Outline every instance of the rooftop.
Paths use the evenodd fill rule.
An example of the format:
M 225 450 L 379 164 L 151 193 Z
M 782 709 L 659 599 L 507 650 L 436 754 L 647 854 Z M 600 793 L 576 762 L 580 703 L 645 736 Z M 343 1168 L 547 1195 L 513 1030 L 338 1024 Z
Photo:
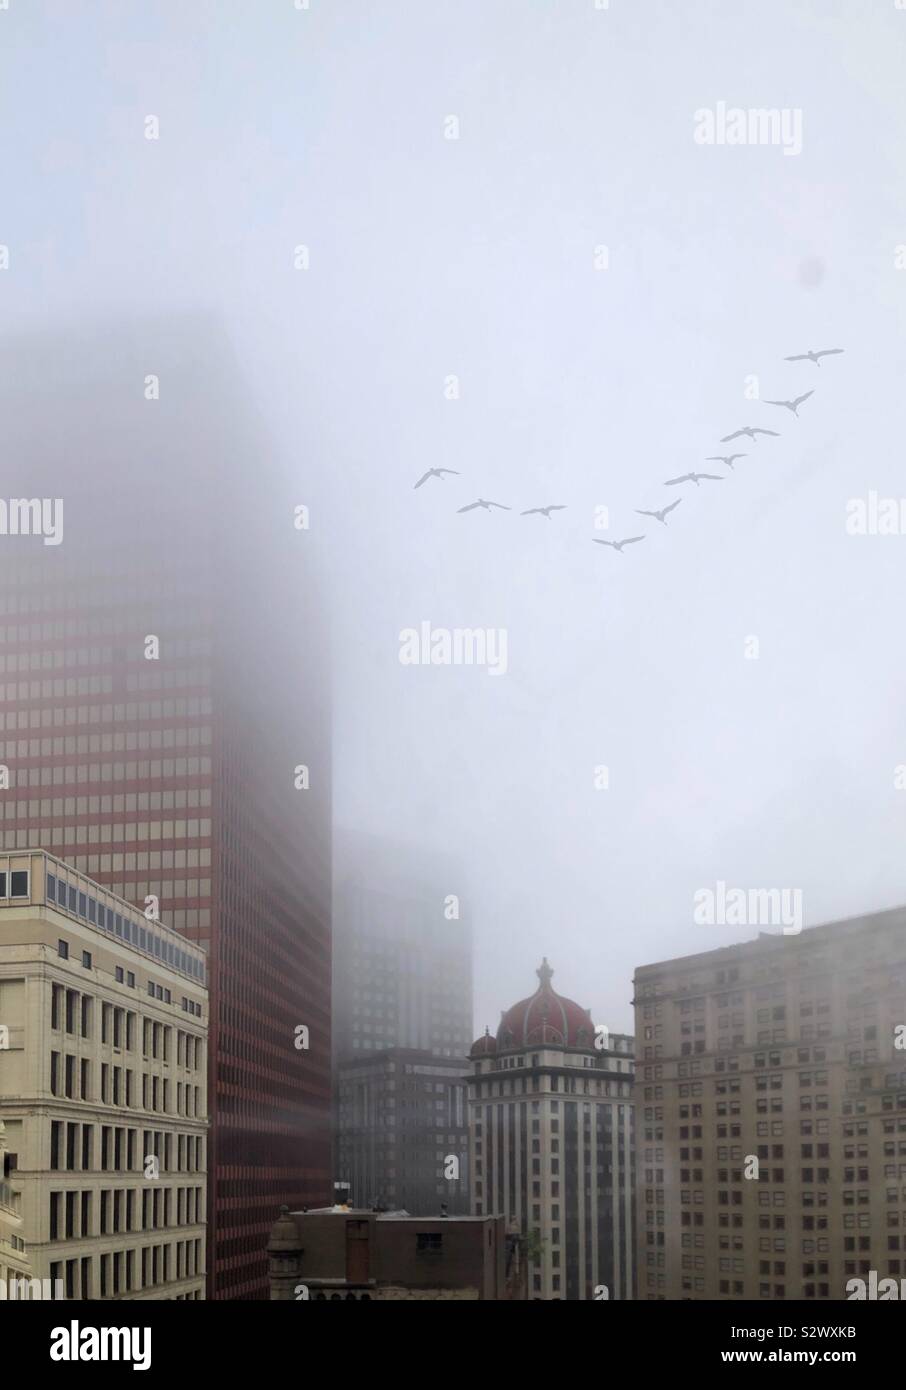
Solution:
M 45 906 L 94 930 L 118 939 L 140 954 L 203 986 L 206 982 L 206 954 L 203 949 L 160 921 L 147 918 L 139 908 L 114 894 L 42 848 L 0 854 L 0 912 L 21 912 L 25 907 Z
M 372 1208 L 360 1208 L 341 1206 L 329 1206 L 305 1211 L 293 1211 L 288 1213 L 289 1217 L 302 1219 L 315 1215 L 338 1215 L 358 1218 L 371 1217 L 379 1221 L 396 1221 L 427 1222 L 442 1221 L 447 1224 L 469 1222 L 484 1222 L 493 1218 L 489 1216 L 478 1216 L 469 1214 L 444 1216 L 439 1213 L 431 1215 L 413 1215 L 404 1210 L 386 1211 L 375 1212 Z
M 635 981 L 648 984 L 651 977 L 659 973 L 691 971 L 712 966 L 720 967 L 738 963 L 740 959 L 755 958 L 767 953 L 795 952 L 842 944 L 847 939 L 861 934 L 906 929 L 906 908 L 899 906 L 814 925 L 796 933 L 788 933 L 759 931 L 757 935 L 745 940 L 638 966 L 635 972 Z

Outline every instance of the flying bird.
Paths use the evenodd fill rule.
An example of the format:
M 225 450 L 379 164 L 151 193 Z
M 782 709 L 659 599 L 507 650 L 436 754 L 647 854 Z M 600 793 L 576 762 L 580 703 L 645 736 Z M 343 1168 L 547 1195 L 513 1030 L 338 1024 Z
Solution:
M 620 554 L 624 546 L 644 540 L 646 536 L 637 536 L 624 539 L 617 542 L 593 538 L 593 542 L 614 548 Z
M 781 400 L 767 400 L 765 403 L 784 407 L 790 409 L 794 415 L 798 416 L 798 407 L 814 393 L 814 390 L 810 390 L 791 401 Z
M 494 507 L 505 510 L 511 510 L 512 508 L 493 502 L 478 498 L 478 500 L 459 509 L 457 513 L 464 513 L 479 507 L 488 510 Z
M 718 475 L 713 475 L 702 473 L 690 472 L 686 474 L 670 480 L 666 480 L 664 485 L 675 485 L 692 480 L 698 488 L 700 480 L 705 479 L 719 481 L 723 480 L 722 476 Z
M 521 513 L 521 515 L 541 514 L 549 519 L 552 511 L 566 509 L 564 505 L 548 505 L 548 506 L 529 509 Z
M 651 517 L 666 525 L 665 516 L 681 504 L 682 498 L 678 498 L 672 503 L 660 510 L 651 511 L 649 510 L 635 509 L 637 514 Z
M 743 458 L 748 457 L 748 455 L 743 453 L 736 453 L 729 456 L 709 456 L 705 461 L 720 461 L 733 471 L 734 461 Z
M 432 467 L 422 476 L 414 486 L 415 489 L 420 488 L 430 477 L 437 477 L 442 479 L 444 474 L 452 474 L 459 475 L 458 470 L 438 467 Z
M 753 442 L 757 442 L 756 435 L 762 434 L 780 438 L 778 432 L 757 427 L 746 426 L 721 439 L 720 442 L 729 442 L 734 439 L 745 435 L 751 438 Z
M 840 349 L 830 349 L 828 350 L 810 350 L 803 354 L 799 354 L 786 357 L 784 360 L 791 361 L 808 360 L 814 363 L 820 367 L 820 363 L 819 359 L 823 356 L 841 354 L 846 350 Z

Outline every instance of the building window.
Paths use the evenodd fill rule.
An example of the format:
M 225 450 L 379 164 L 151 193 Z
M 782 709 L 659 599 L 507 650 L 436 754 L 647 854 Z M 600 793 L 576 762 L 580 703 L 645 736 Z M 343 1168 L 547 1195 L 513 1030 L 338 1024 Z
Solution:
M 91 969 L 92 961 L 91 953 L 83 950 L 82 955 L 82 964 L 84 968 Z
M 62 939 L 58 939 L 58 956 L 62 959 L 69 959 L 69 949 L 68 942 Z

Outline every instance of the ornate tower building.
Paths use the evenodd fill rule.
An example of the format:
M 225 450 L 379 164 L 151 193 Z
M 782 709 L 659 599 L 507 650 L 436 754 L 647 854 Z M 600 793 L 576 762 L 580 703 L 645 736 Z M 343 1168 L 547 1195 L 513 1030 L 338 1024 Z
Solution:
M 535 993 L 504 1012 L 495 1038 L 488 1031 L 472 1045 L 469 1084 L 469 1128 L 473 1215 L 502 1215 L 518 1224 L 526 1239 L 530 1299 L 631 1299 L 634 1295 L 634 1224 L 633 1038 L 596 1028 L 588 1010 L 552 990 L 552 970 L 545 958 L 538 970 L 539 986 Z

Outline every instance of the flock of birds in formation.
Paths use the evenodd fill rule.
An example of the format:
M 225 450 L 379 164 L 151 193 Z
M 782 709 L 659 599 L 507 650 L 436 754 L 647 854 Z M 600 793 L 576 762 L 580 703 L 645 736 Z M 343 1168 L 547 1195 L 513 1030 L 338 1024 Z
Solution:
M 664 486 L 677 486 L 691 482 L 698 488 L 702 481 L 723 481 L 726 475 L 691 471 L 665 481 Z M 720 443 L 729 443 L 744 436 L 757 444 L 759 435 L 780 437 L 778 431 L 747 425 L 720 439 Z M 821 357 L 843 353 L 845 349 L 836 348 L 796 354 L 783 359 L 790 362 L 809 361 L 820 367 Z M 813 389 L 791 400 L 766 400 L 764 404 L 785 408 L 798 418 L 799 407 L 814 393 Z M 635 509 L 637 514 L 652 518 L 666 526 L 666 516 L 681 504 L 682 497 L 660 509 L 652 510 Z M 623 547 L 645 540 L 644 534 L 616 541 L 593 538 L 593 543 L 610 547 L 622 555 Z M 507 511 L 513 508 L 482 498 L 458 509 L 458 513 L 466 513 L 479 508 L 489 511 L 493 508 Z M 432 478 L 442 479 L 447 474 L 459 475 L 459 471 L 441 467 L 430 467 L 414 485 L 416 489 Z M 566 509 L 565 503 L 528 508 L 521 516 L 541 515 L 550 520 L 553 512 Z M 749 457 L 744 453 L 735 453 L 725 456 L 708 456 L 705 461 L 722 463 L 732 471 L 737 460 Z

